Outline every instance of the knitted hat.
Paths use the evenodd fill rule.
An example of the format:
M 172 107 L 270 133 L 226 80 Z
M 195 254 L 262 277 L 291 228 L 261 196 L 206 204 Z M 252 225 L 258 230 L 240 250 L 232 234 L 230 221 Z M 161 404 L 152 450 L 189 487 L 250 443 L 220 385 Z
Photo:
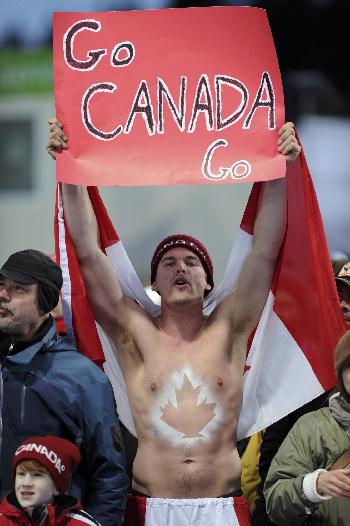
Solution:
M 57 305 L 59 298 L 59 293 L 62 286 L 62 272 L 60 267 L 47 255 L 37 250 L 31 249 L 16 252 L 9 256 L 9 257 L 0 270 L 0 274 L 13 281 L 20 284 L 30 284 L 39 283 L 38 296 L 39 306 L 45 313 L 49 312 Z
M 13 466 L 14 472 L 19 463 L 25 460 L 37 460 L 46 468 L 54 482 L 60 494 L 64 494 L 67 489 L 70 481 L 70 476 L 80 461 L 80 453 L 78 448 L 71 442 L 62 438 L 54 436 L 36 436 L 27 439 L 19 446 L 14 455 L 13 462 Z
M 207 281 L 211 288 L 210 290 L 214 287 L 213 274 L 213 267 L 211 259 L 204 245 L 197 239 L 191 236 L 183 234 L 174 234 L 167 237 L 160 242 L 156 248 L 151 263 L 151 283 L 155 282 L 158 265 L 163 255 L 169 250 L 178 247 L 182 247 L 188 249 L 198 256 L 202 264 L 207 276 Z M 206 291 L 205 295 L 209 293 L 210 291 Z

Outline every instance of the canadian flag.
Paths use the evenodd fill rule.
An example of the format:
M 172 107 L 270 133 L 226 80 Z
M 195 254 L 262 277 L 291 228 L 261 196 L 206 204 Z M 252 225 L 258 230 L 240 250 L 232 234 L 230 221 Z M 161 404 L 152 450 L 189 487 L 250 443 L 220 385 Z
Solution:
M 333 350 L 338 340 L 346 329 L 340 310 L 328 249 L 316 196 L 303 152 L 298 159 L 287 168 L 287 230 L 276 268 L 270 292 L 250 346 L 245 370 L 243 399 L 238 429 L 238 439 L 248 436 L 266 427 L 334 386 Z M 104 368 L 112 383 L 118 407 L 119 416 L 124 425 L 136 436 L 135 428 L 129 406 L 126 388 L 113 344 L 94 319 L 87 299 L 74 248 L 65 225 L 62 202 L 58 186 L 55 228 L 56 256 L 62 268 L 64 281 L 62 292 L 63 311 L 68 332 L 75 339 L 78 350 Z M 89 194 L 99 225 L 101 246 L 108 256 L 124 293 L 136 299 L 153 316 L 159 314 L 159 307 L 152 302 L 138 277 L 110 220 L 96 187 L 89 187 Z M 255 183 L 248 201 L 239 232 L 232 248 L 222 282 L 205 300 L 204 312 L 208 313 L 228 294 L 235 288 L 247 255 L 251 249 L 253 227 L 263 183 Z

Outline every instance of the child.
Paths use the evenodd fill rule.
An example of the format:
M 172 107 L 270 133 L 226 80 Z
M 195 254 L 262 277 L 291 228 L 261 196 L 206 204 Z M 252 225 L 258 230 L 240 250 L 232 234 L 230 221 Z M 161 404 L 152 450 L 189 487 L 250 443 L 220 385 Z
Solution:
M 53 436 L 36 437 L 26 439 L 16 451 L 13 460 L 13 466 L 15 477 L 15 489 L 0 503 L 0 526 L 11 526 L 15 525 L 26 526 L 82 526 L 86 524 L 93 526 L 101 526 L 92 517 L 82 510 L 79 501 L 65 493 L 68 487 L 71 474 L 79 463 L 80 459 L 79 449 L 72 443 L 64 439 Z

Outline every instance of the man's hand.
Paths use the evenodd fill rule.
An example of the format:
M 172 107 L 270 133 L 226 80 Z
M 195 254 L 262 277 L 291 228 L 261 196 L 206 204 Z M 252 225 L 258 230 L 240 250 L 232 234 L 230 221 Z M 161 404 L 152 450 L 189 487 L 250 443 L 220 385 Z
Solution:
M 282 154 L 286 156 L 286 160 L 287 164 L 288 164 L 294 161 L 300 153 L 301 148 L 295 135 L 294 124 L 291 122 L 287 122 L 280 128 L 279 132 L 278 147 L 278 151 Z
M 317 484 L 317 492 L 321 495 L 326 495 L 342 499 L 350 499 L 350 469 L 339 469 L 333 471 L 321 472 L 318 476 L 316 486 Z
M 46 150 L 53 159 L 56 159 L 56 154 L 62 151 L 62 149 L 67 149 L 68 147 L 67 143 L 68 139 L 65 135 L 63 131 L 61 122 L 57 118 L 53 117 L 48 120 L 50 127 L 50 133 L 48 142 L 46 146 Z

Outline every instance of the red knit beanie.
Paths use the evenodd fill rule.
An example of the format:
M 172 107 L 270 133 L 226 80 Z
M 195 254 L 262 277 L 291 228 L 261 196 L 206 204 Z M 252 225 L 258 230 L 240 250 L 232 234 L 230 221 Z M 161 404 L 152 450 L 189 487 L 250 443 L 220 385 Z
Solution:
M 71 442 L 62 438 L 54 436 L 36 436 L 27 439 L 19 446 L 14 455 L 13 462 L 13 466 L 14 472 L 19 463 L 25 460 L 36 460 L 46 468 L 54 482 L 60 494 L 64 494 L 67 489 L 70 481 L 70 476 L 80 461 L 80 453 L 78 448 Z
M 169 250 L 178 247 L 182 247 L 188 249 L 198 256 L 202 264 L 207 276 L 207 281 L 212 290 L 214 286 L 213 275 L 213 267 L 211 259 L 204 245 L 197 239 L 191 236 L 183 234 L 174 234 L 167 237 L 160 242 L 156 248 L 151 263 L 151 283 L 153 284 L 156 278 L 157 268 L 162 256 Z M 206 296 L 210 291 L 205 291 Z

